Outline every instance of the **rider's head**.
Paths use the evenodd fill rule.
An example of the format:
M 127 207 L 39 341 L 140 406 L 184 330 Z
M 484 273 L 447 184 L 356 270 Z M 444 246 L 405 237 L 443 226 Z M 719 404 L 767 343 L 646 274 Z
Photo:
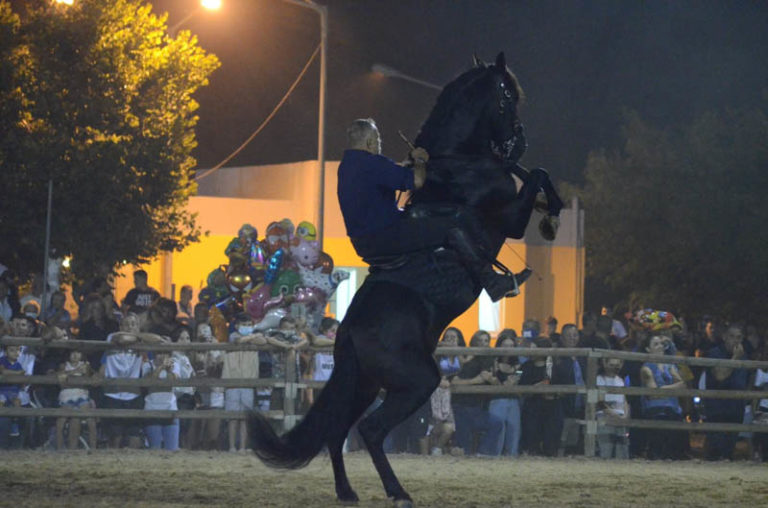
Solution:
M 374 154 L 381 154 L 381 138 L 375 122 L 372 118 L 355 120 L 347 129 L 348 144 L 348 148 L 367 151 Z

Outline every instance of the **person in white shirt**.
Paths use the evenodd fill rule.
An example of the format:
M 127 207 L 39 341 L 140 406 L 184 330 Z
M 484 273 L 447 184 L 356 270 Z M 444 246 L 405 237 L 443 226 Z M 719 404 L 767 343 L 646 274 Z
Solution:
M 143 357 L 138 352 L 122 348 L 105 351 L 101 361 L 100 374 L 105 378 L 124 378 L 135 379 L 141 376 Z M 105 427 L 112 448 L 119 448 L 126 437 L 128 448 L 142 448 L 141 429 L 140 421 L 135 418 L 109 418 Z M 140 342 L 151 343 L 165 343 L 165 339 L 158 335 L 140 332 L 139 317 L 133 313 L 128 313 L 120 324 L 120 331 L 112 333 L 107 337 L 107 342 L 117 345 L 135 344 Z M 111 409 L 142 409 L 143 405 L 139 387 L 114 387 L 105 387 L 101 407 Z
M 175 451 L 179 449 L 179 418 L 147 420 L 144 428 L 150 449 L 164 449 L 170 451 Z M 170 355 L 166 353 L 156 353 L 153 359 L 142 363 L 142 376 L 161 380 L 179 378 L 181 374 L 178 362 Z M 174 411 L 178 410 L 176 395 L 172 387 L 158 387 L 149 389 L 144 401 L 144 410 L 159 410 Z
M 616 426 L 598 425 L 598 431 L 597 438 L 600 456 L 602 458 L 629 459 L 629 448 L 627 428 L 623 426 Z M 604 400 L 598 403 L 597 419 L 611 418 L 628 419 L 630 414 L 630 409 L 625 396 L 621 394 L 606 394 Z M 625 382 L 619 375 L 623 362 L 619 359 L 605 358 L 603 362 L 603 373 L 597 376 L 597 386 L 606 386 L 625 387 Z

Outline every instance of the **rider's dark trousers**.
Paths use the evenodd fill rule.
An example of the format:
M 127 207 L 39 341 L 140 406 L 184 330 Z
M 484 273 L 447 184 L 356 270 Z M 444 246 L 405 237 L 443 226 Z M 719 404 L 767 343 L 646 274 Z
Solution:
M 392 225 L 371 235 L 351 238 L 352 243 L 359 256 L 363 258 L 371 258 L 398 255 L 442 246 L 446 245 L 447 232 L 452 228 L 460 228 L 467 232 L 471 238 L 481 243 L 483 234 L 473 214 L 462 211 L 441 216 L 412 218 L 404 216 Z

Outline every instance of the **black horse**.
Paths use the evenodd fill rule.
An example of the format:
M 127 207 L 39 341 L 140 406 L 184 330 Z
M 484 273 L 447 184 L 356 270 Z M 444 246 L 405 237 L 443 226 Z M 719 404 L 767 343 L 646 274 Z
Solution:
M 411 254 L 406 263 L 396 269 L 373 270 L 357 293 L 338 330 L 334 352 L 335 366 L 331 377 L 305 418 L 289 432 L 279 437 L 262 415 L 254 414 L 250 419 L 252 445 L 256 454 L 269 466 L 294 469 L 306 465 L 327 445 L 332 462 L 338 500 L 354 504 L 358 499 L 346 476 L 341 448 L 349 430 L 382 389 L 387 392 L 383 403 L 357 426 L 388 494 L 398 506 L 411 506 L 411 499 L 397 479 L 381 446 L 388 433 L 426 402 L 441 379 L 433 354 L 441 331 L 475 301 L 481 291 L 450 249 Z M 549 217 L 548 227 L 554 227 L 562 205 L 545 171 L 538 169 L 527 172 L 516 164 L 526 145 L 516 108 L 523 94 L 515 76 L 507 69 L 503 52 L 491 66 L 480 62 L 445 87 L 415 142 L 430 153 L 426 184 L 412 196 L 412 209 L 419 213 L 453 213 L 457 208 L 477 215 L 485 237 L 477 240 L 495 258 L 506 238 L 522 238 L 540 191 L 546 194 Z M 513 173 L 523 178 L 524 183 L 518 192 Z

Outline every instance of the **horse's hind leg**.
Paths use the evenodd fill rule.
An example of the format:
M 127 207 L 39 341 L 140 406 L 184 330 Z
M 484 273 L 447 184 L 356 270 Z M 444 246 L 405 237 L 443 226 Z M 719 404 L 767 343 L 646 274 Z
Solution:
M 421 361 L 410 361 L 406 367 L 408 376 L 400 379 L 400 386 L 388 388 L 384 403 L 370 415 L 360 422 L 358 429 L 367 447 L 388 496 L 394 499 L 398 506 L 410 506 L 411 499 L 399 482 L 383 450 L 383 441 L 392 429 L 412 414 L 427 401 L 439 383 L 440 377 L 435 362 L 428 356 Z M 402 381 L 408 381 L 410 385 L 403 385 Z
M 346 422 L 332 431 L 328 438 L 328 447 L 334 473 L 335 485 L 338 500 L 343 504 L 355 504 L 360 500 L 350 484 L 345 469 L 343 457 L 343 446 L 350 428 L 360 416 L 372 403 L 379 391 L 378 387 L 371 384 L 366 388 L 358 387 L 352 409 Z

